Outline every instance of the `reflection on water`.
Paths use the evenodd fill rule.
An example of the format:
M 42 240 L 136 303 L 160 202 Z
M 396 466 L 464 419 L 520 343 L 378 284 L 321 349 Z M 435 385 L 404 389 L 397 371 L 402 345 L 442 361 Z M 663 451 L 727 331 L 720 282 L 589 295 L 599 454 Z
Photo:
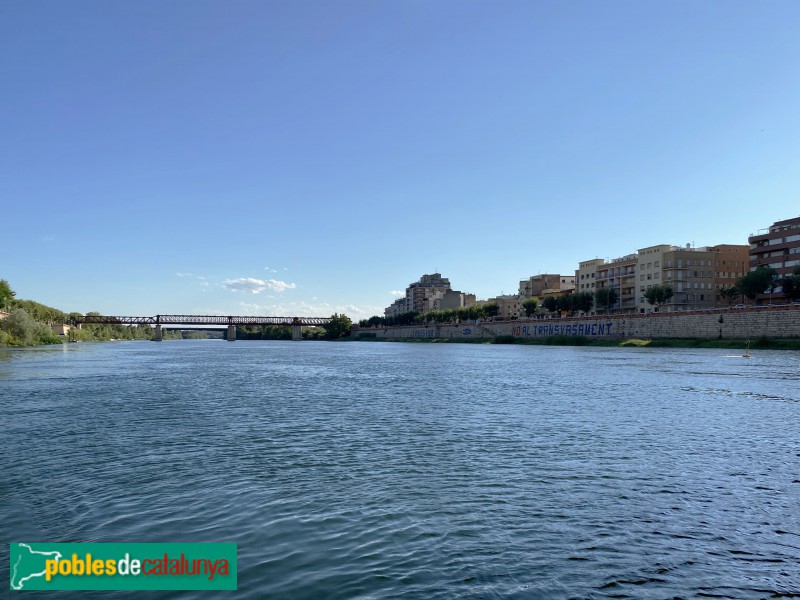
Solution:
M 721 350 L 611 349 L 468 345 L 181 341 L 66 345 L 62 348 L 0 351 L 0 409 L 3 415 L 0 493 L 3 538 L 24 541 L 230 541 L 238 543 L 240 597 L 599 598 L 733 597 L 758 598 L 800 594 L 800 353 L 757 351 L 746 361 Z M 0 569 L 8 572 L 6 545 Z

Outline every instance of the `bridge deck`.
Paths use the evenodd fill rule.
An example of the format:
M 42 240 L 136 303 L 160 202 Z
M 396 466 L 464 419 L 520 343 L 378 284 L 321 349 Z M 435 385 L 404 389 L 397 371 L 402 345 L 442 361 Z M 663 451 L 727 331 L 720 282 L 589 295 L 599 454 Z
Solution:
M 236 325 L 286 325 L 319 326 L 324 325 L 330 322 L 331 318 L 307 317 L 280 317 L 258 316 L 230 316 L 208 315 L 159 315 L 147 317 L 139 316 L 120 316 L 90 315 L 74 319 L 75 323 L 88 324 L 114 324 L 137 325 L 221 325 L 225 326 Z

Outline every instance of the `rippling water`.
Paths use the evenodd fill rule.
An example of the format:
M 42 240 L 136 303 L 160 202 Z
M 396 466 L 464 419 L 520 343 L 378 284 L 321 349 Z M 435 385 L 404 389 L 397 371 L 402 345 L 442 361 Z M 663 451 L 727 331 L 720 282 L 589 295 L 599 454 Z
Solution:
M 724 350 L 609 349 L 441 344 L 183 341 L 69 345 L 55 348 L 0 351 L 1 572 L 8 576 L 8 541 L 227 541 L 239 544 L 239 598 L 666 598 L 675 597 L 763 598 L 800 595 L 800 352 L 755 351 L 749 361 Z M 180 594 L 164 592 L 151 597 L 211 597 L 199 592 Z

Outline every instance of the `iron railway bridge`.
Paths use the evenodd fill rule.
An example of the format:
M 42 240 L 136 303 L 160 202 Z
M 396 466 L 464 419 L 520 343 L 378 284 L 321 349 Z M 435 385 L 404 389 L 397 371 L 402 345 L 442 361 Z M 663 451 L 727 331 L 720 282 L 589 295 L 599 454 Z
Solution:
M 84 324 L 150 325 L 155 327 L 155 341 L 163 341 L 162 327 L 179 325 L 192 326 L 227 326 L 227 341 L 236 341 L 236 325 L 279 325 L 292 327 L 292 340 L 302 340 L 301 330 L 302 326 L 322 326 L 330 322 L 332 318 L 306 317 L 233 316 L 203 315 L 167 315 L 143 316 L 122 316 L 88 315 L 72 320 L 79 328 Z

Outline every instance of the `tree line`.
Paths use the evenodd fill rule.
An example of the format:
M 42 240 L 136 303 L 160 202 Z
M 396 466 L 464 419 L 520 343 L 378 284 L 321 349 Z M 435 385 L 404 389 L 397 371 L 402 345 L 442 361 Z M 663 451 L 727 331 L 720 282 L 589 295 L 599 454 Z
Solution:
M 762 265 L 738 279 L 734 285 L 721 288 L 719 292 L 721 297 L 731 305 L 741 298 L 742 302 L 746 298 L 755 303 L 761 295 L 769 294 L 771 297 L 776 291 L 780 290 L 785 298 L 790 301 L 800 300 L 800 266 L 796 267 L 792 273 L 781 277 L 774 268 Z
M 352 328 L 352 322 L 350 318 L 343 314 L 334 313 L 329 323 L 319 327 L 305 326 L 301 328 L 302 340 L 334 340 L 349 336 Z M 236 325 L 236 340 L 292 340 L 292 325 Z
M 55 308 L 30 300 L 16 299 L 16 293 L 6 279 L 0 279 L 0 310 L 10 314 L 0 320 L 0 346 L 25 346 L 62 343 L 65 339 L 53 330 L 54 325 L 73 323 L 85 315 L 75 312 L 67 313 Z M 119 340 L 154 340 L 156 330 L 149 324 L 132 325 L 114 324 L 83 324 L 80 330 L 73 326 L 69 331 L 67 340 L 85 342 Z M 333 314 L 329 323 L 322 327 L 303 327 L 303 339 L 339 339 L 350 334 L 352 322 L 345 314 Z M 291 339 L 291 328 L 276 326 L 238 326 L 236 339 Z M 205 338 L 210 336 L 205 332 L 162 330 L 162 340 Z M 99 312 L 88 312 L 85 316 L 101 316 Z
M 448 323 L 491 318 L 498 315 L 500 308 L 496 302 L 451 309 L 435 310 L 422 313 L 415 311 L 408 311 L 392 317 L 373 316 L 368 319 L 359 320 L 359 326 L 363 328 L 370 327 L 388 327 L 432 323 Z

